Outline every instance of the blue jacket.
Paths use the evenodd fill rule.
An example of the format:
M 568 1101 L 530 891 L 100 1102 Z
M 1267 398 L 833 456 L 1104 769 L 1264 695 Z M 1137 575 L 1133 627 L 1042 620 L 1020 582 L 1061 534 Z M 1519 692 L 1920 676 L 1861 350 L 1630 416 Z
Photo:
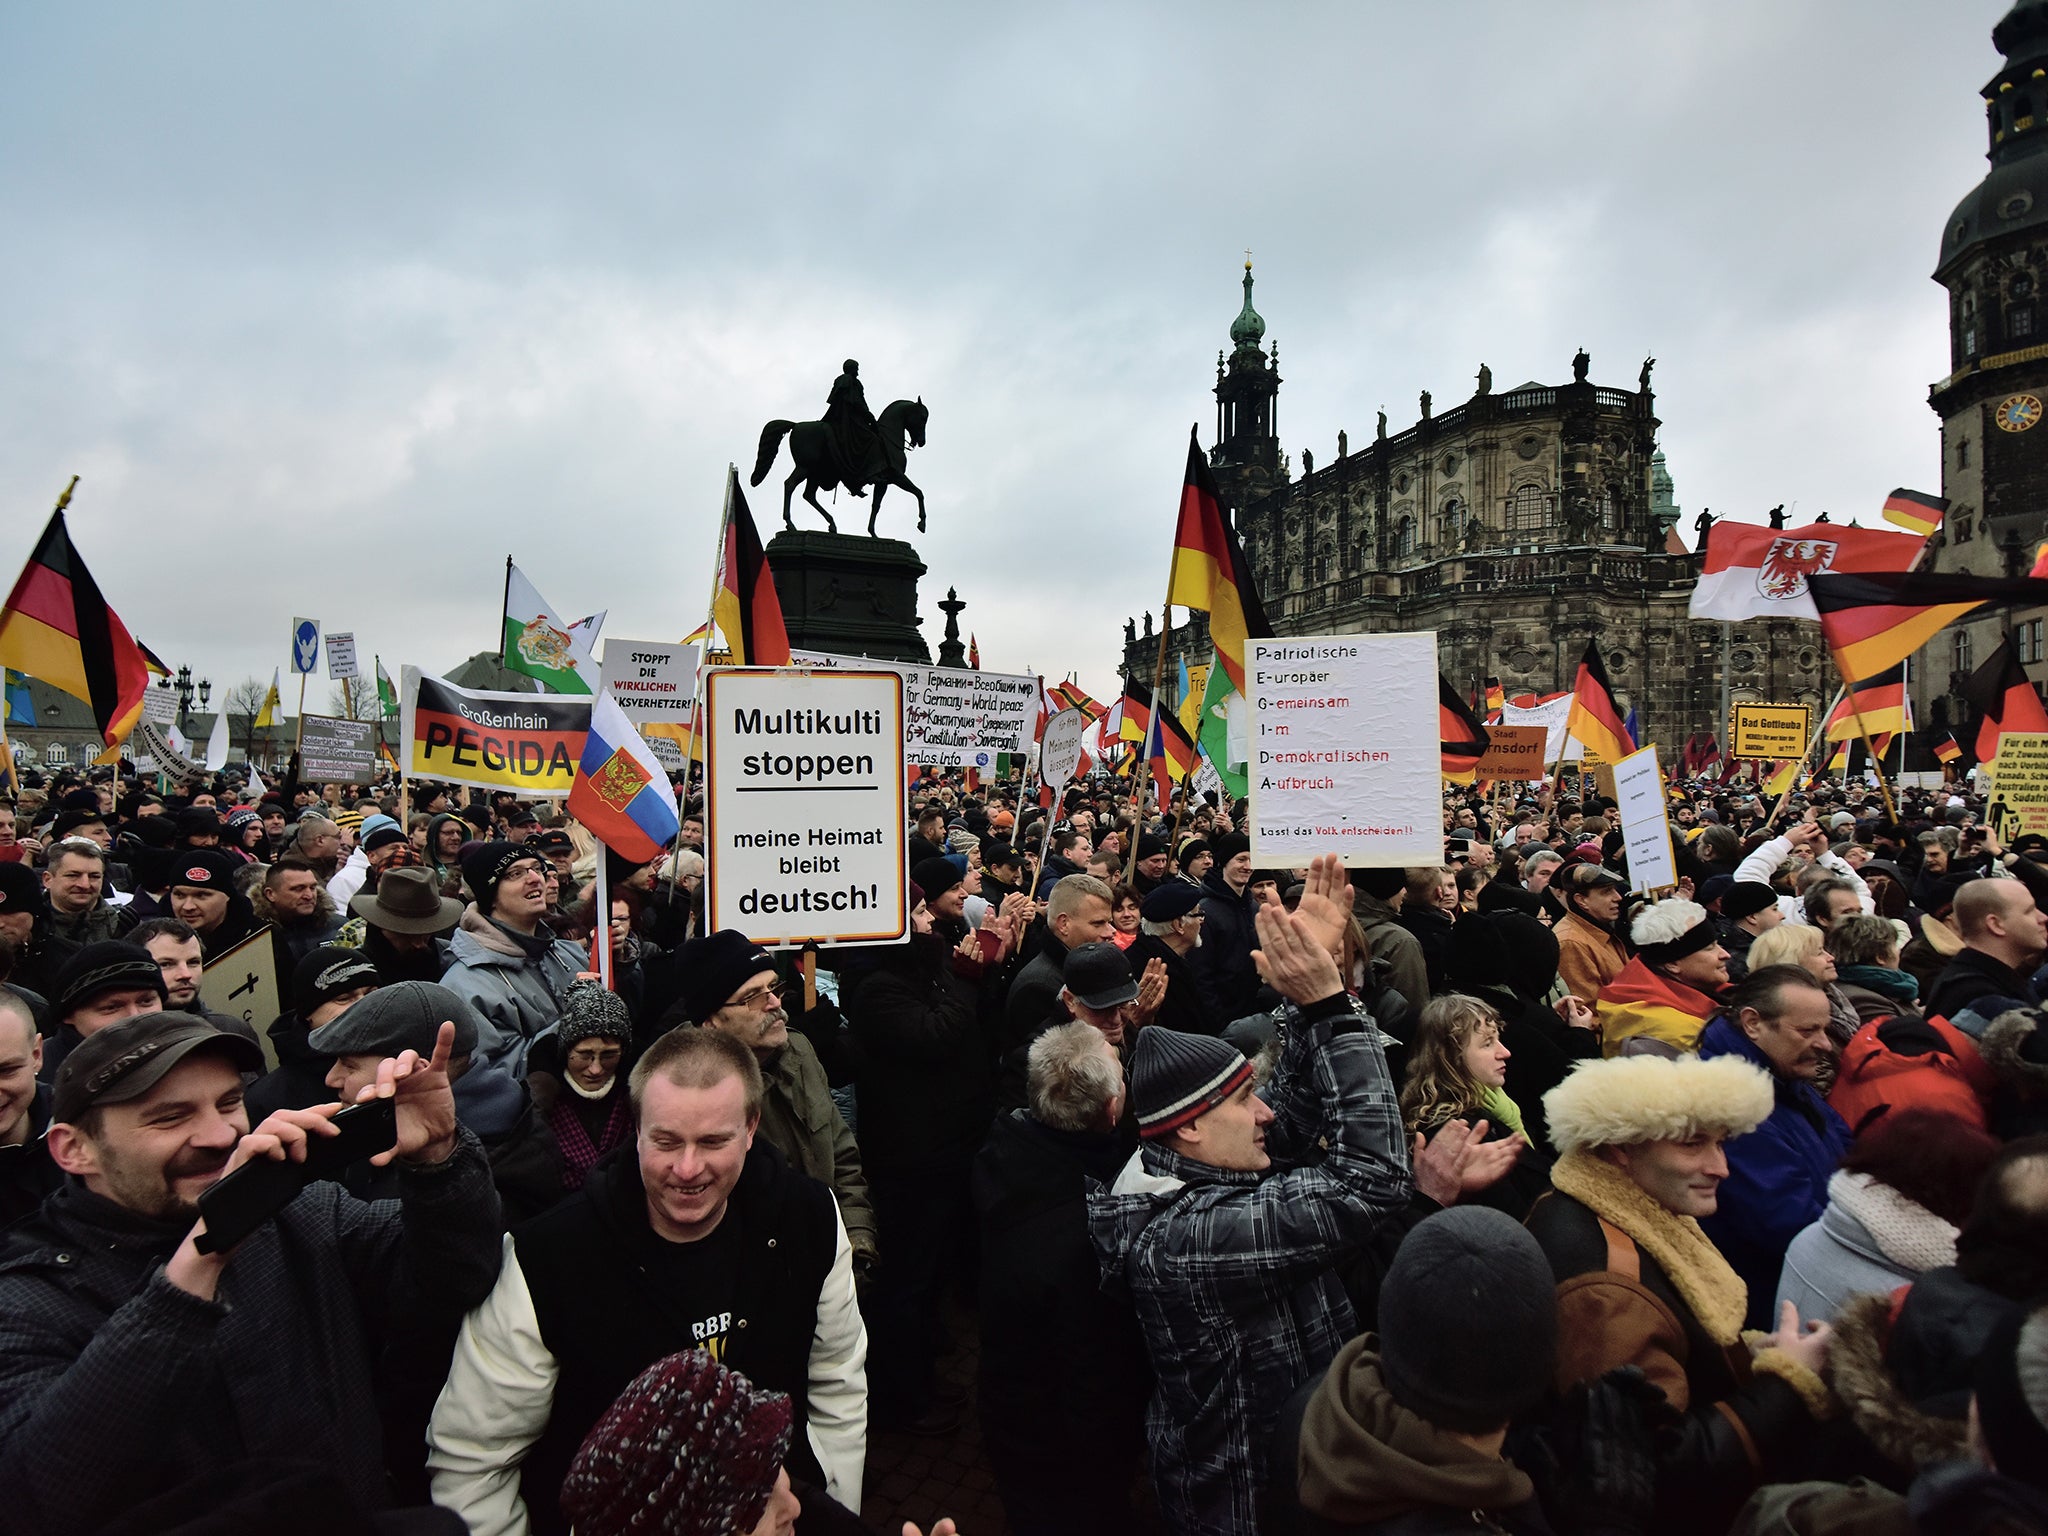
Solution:
M 1726 1142 L 1729 1175 L 1719 1190 L 1719 1210 L 1700 1225 L 1748 1286 L 1750 1326 L 1768 1328 L 1784 1258 L 1793 1238 L 1826 1209 L 1828 1183 L 1852 1141 L 1847 1125 L 1810 1083 L 1777 1072 L 1762 1051 L 1725 1015 L 1710 1021 L 1699 1040 L 1700 1057 L 1739 1056 L 1771 1074 L 1775 1099 L 1773 1113 L 1753 1132 Z

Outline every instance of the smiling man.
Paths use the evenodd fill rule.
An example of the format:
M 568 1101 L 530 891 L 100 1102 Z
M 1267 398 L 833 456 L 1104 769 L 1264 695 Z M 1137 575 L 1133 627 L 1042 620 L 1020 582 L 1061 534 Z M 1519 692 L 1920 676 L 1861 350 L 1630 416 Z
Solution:
M 629 1086 L 638 1117 L 634 1156 L 618 1156 L 592 1172 L 580 1195 L 511 1234 L 498 1287 L 466 1322 L 428 1434 L 435 1501 L 463 1516 L 474 1536 L 567 1532 L 555 1495 L 589 1429 L 641 1370 L 678 1350 L 703 1349 L 761 1387 L 790 1394 L 797 1426 L 788 1465 L 850 1508 L 859 1508 L 866 1437 L 865 1335 L 855 1298 L 851 1245 L 829 1190 L 755 1146 L 764 1086 L 754 1054 L 730 1034 L 701 1028 L 675 1030 L 655 1041 L 631 1073 Z
M 461 858 L 462 874 L 475 899 L 450 942 L 451 964 L 440 983 L 469 1002 L 483 1019 L 476 1053 L 485 1060 L 502 1064 L 518 1078 L 524 1075 L 527 1050 L 534 1037 L 557 1022 L 568 987 L 584 969 L 587 957 L 579 946 L 557 938 L 542 920 L 546 909 L 545 859 L 531 846 L 495 841 L 473 845 Z
M 169 1013 L 112 1024 L 81 1044 L 54 1083 L 48 1150 L 69 1178 L 28 1221 L 7 1231 L 0 1256 L 0 1459 L 13 1526 L 44 1531 L 97 1530 L 172 1488 L 257 1463 L 306 1460 L 321 1467 L 368 1510 L 388 1505 L 381 1392 L 407 1348 L 389 1320 L 458 1315 L 489 1293 L 501 1251 L 499 1212 L 481 1147 L 457 1125 L 446 1079 L 447 1030 L 426 1062 L 411 1053 L 380 1064 L 372 1094 L 394 1101 L 396 1141 L 380 1158 L 402 1165 L 399 1201 L 365 1205 L 330 1183 L 311 1184 L 228 1252 L 200 1253 L 196 1201 L 208 1184 L 256 1158 L 302 1160 L 311 1139 L 332 1134 L 335 1106 L 277 1112 L 251 1131 L 244 1103 L 244 1073 L 261 1068 L 258 1047 L 187 1014 Z
M 166 992 L 159 967 L 144 947 L 120 940 L 90 944 L 77 952 L 58 974 L 50 1014 L 56 1027 L 44 1046 L 40 1077 L 53 1084 L 64 1061 L 75 1048 L 108 1026 L 140 1013 L 163 1010 Z
M 1732 1157 L 1723 1144 L 1739 1144 L 1773 1112 L 1773 1087 L 1769 1075 L 1741 1059 L 1634 1055 L 1585 1063 L 1543 1097 L 1550 1138 L 1562 1155 L 1552 1169 L 1553 1192 L 1537 1202 L 1526 1223 L 1547 1256 L 1557 1285 L 1559 1390 L 1629 1365 L 1640 1369 L 1685 1419 L 1657 1458 L 1657 1531 L 1721 1533 L 1750 1489 L 1799 1464 L 1820 1414 L 1832 1408 L 1821 1375 L 1830 1342 L 1826 1324 L 1805 1326 L 1786 1302 L 1775 1331 L 1753 1347 L 1743 1341 L 1746 1295 L 1742 1279 L 1700 1229 L 1718 1210 Z
M 1727 1011 L 1708 1025 L 1698 1044 L 1702 1058 L 1737 1057 L 1769 1072 L 1774 1094 L 1773 1110 L 1756 1132 L 1739 1140 L 1728 1152 L 1729 1176 L 1721 1191 L 1718 1210 L 1702 1223 L 1705 1230 L 1749 1287 L 1751 1326 L 1765 1326 L 1787 1248 L 1800 1230 L 1819 1219 L 1828 1202 L 1828 1183 L 1852 1141 L 1847 1125 L 1816 1089 L 1815 1079 L 1835 1054 L 1828 1033 L 1831 1002 L 1822 984 L 1800 965 L 1778 965 L 1759 968 L 1731 993 Z
M 60 1173 L 50 1158 L 44 1135 L 50 1118 L 49 1089 L 36 1078 L 42 1061 L 41 1039 L 30 1006 L 17 995 L 0 990 L 0 1228 L 30 1214 L 61 1181 Z

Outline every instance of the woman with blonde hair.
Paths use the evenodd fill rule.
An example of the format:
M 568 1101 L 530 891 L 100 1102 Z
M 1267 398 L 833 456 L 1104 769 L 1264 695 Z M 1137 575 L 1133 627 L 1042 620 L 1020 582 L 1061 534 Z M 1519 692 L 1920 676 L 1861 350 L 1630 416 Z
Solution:
M 1485 1129 L 1485 1139 L 1517 1138 L 1524 1144 L 1520 1158 L 1503 1179 L 1472 1197 L 1521 1220 L 1549 1186 L 1548 1155 L 1529 1144 L 1519 1109 L 1503 1089 L 1510 1052 L 1501 1040 L 1501 1016 L 1489 1003 L 1465 994 L 1449 993 L 1434 997 L 1422 1009 L 1409 1040 L 1404 1084 L 1399 1102 L 1405 1128 L 1429 1141 L 1455 1118 Z
M 1863 1023 L 1855 1003 L 1839 984 L 1836 960 L 1826 947 L 1823 931 L 1804 923 L 1785 923 L 1766 932 L 1752 941 L 1748 961 L 1751 972 L 1778 963 L 1801 967 L 1820 982 L 1830 1001 L 1828 1034 L 1837 1056 Z M 1823 1093 L 1832 1081 L 1832 1069 L 1821 1086 Z

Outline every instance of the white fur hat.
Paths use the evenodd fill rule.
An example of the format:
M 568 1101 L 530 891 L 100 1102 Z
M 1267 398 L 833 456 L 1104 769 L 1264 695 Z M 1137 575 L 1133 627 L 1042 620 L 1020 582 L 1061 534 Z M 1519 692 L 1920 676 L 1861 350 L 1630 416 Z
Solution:
M 1664 1140 L 1686 1140 L 1701 1134 L 1735 1137 L 1752 1131 L 1771 1114 L 1775 1100 L 1769 1075 L 1737 1056 L 1716 1057 L 1633 1055 L 1583 1062 L 1565 1081 L 1542 1096 L 1551 1140 L 1560 1153 L 1602 1146 L 1625 1146 Z
M 1709 918 L 1706 909 L 1697 903 L 1679 898 L 1668 898 L 1645 906 L 1639 911 L 1631 924 L 1630 937 L 1638 947 L 1669 944 L 1679 940 Z

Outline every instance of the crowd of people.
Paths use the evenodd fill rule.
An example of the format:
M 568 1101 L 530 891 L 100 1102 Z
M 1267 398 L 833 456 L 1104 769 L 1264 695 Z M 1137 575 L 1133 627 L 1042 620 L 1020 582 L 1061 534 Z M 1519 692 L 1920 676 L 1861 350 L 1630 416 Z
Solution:
M 873 1431 L 943 1442 L 974 1417 L 1009 1527 L 1019 1533 L 1931 1533 L 2048 1530 L 2048 836 L 2001 842 L 1964 784 L 1879 795 L 1825 784 L 1775 806 L 1741 783 L 1672 786 L 1676 890 L 1634 890 L 1614 809 L 1597 796 L 1446 788 L 1443 863 L 1411 869 L 1257 866 L 1237 805 L 1193 796 L 1163 812 L 1098 774 L 1046 805 L 1018 784 L 918 778 L 905 803 L 910 941 L 825 951 L 814 972 L 704 921 L 705 823 L 686 794 L 680 837 L 652 863 L 621 859 L 549 803 L 439 785 L 270 783 L 239 770 L 177 786 L 106 768 L 25 783 L 0 818 L 0 1532 L 856 1533 Z M 280 1011 L 257 1019 L 209 981 L 208 964 L 253 945 L 269 959 Z M 244 1236 L 212 1241 L 240 1168 L 266 1162 L 294 1174 Z M 362 1120 L 343 1109 L 389 1112 L 373 1156 L 323 1155 Z M 964 1330 L 979 1344 L 973 1391 L 950 1391 L 938 1366 Z

